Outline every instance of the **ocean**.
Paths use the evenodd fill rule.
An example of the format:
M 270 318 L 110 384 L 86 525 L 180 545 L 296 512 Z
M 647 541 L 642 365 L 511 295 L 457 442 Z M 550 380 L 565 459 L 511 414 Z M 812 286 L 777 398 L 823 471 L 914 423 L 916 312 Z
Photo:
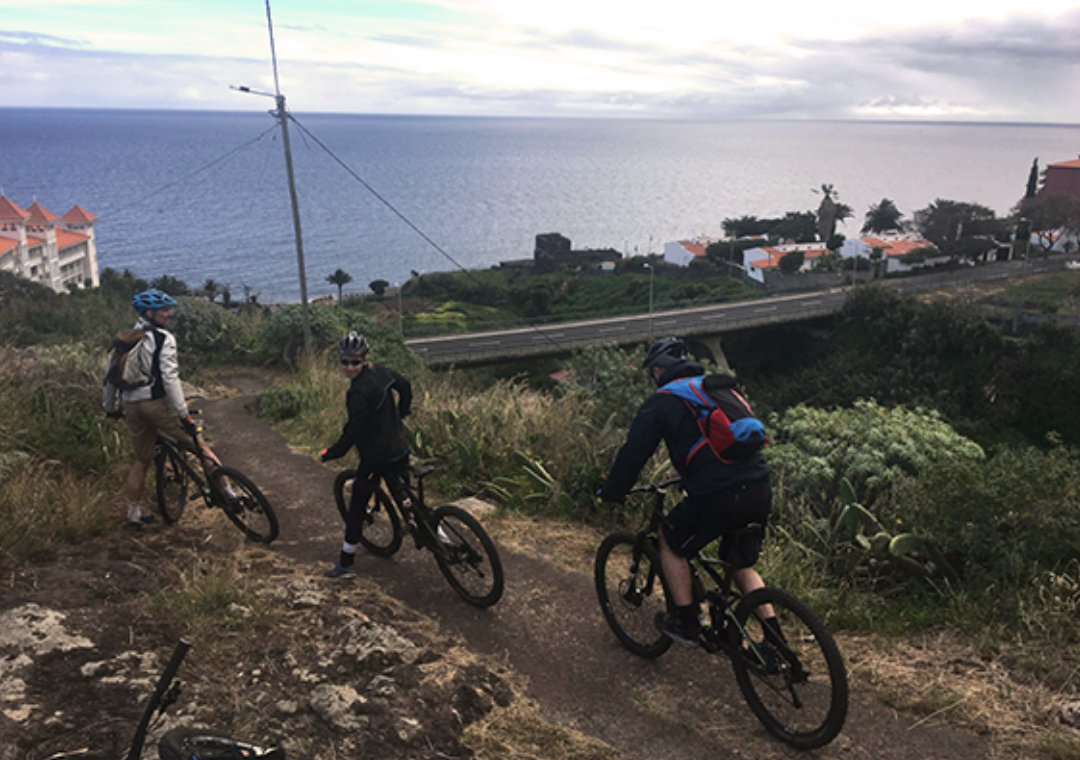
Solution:
M 578 248 L 613 248 L 630 255 L 662 251 L 663 242 L 702 235 L 721 236 L 722 219 L 747 215 L 770 217 L 817 208 L 821 184 L 831 184 L 856 215 L 837 231 L 856 236 L 869 206 L 889 197 L 908 218 L 937 199 L 980 203 L 1005 216 L 1024 193 L 1031 165 L 1073 160 L 1080 152 L 1080 125 L 838 122 L 717 122 L 296 114 L 290 133 L 302 226 L 309 297 L 337 293 L 326 277 L 340 267 L 354 278 L 345 293 L 364 292 L 371 281 L 402 282 L 414 273 L 490 267 L 503 260 L 531 258 L 536 234 L 560 231 Z M 97 215 L 99 265 L 150 278 L 169 273 L 196 288 L 211 277 L 241 297 L 246 289 L 265 302 L 299 301 L 298 267 L 280 132 L 268 112 L 204 112 L 53 109 L 0 109 L 0 192 L 24 208 L 36 200 L 60 216 L 77 203 Z

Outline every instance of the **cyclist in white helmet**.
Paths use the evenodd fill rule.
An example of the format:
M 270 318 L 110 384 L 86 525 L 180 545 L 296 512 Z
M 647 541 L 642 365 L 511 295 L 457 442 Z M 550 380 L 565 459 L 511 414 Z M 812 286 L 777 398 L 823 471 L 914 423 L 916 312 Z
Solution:
M 355 576 L 355 555 L 359 543 L 361 522 L 367 505 L 384 474 L 394 472 L 407 479 L 410 448 L 407 433 L 401 421 L 411 412 L 412 390 L 410 381 L 394 370 L 370 362 L 370 346 L 365 336 L 352 331 L 339 340 L 337 350 L 344 374 L 351 381 L 346 398 L 348 419 L 338 440 L 320 454 L 323 462 L 343 457 L 354 446 L 361 457 L 353 485 L 344 542 L 337 563 L 325 575 L 332 578 L 350 578 Z

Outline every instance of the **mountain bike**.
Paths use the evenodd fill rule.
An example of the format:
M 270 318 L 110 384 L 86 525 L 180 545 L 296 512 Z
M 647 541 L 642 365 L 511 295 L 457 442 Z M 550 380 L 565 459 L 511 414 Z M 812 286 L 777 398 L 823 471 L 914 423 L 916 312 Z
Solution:
M 442 574 L 450 585 L 467 603 L 486 609 L 500 600 L 504 589 L 504 576 L 501 562 L 494 543 L 477 519 L 461 507 L 448 505 L 431 508 L 425 503 L 423 479 L 434 467 L 413 467 L 409 469 L 417 484 L 415 489 L 407 479 L 391 474 L 384 477 L 366 507 L 359 543 L 375 556 L 390 557 L 400 549 L 406 531 L 414 538 L 416 548 L 431 551 Z M 335 500 L 343 520 L 347 522 L 355 471 L 351 469 L 340 472 L 334 483 Z
M 695 601 L 702 607 L 700 648 L 710 655 L 721 654 L 730 659 L 738 686 L 753 713 L 771 734 L 799 750 L 822 747 L 836 737 L 846 721 L 849 692 L 845 666 L 839 650 L 827 627 L 808 605 L 789 592 L 767 586 L 742 596 L 732 579 L 732 565 L 701 553 L 689 560 Z M 674 610 L 660 564 L 658 534 L 668 487 L 680 482 L 676 479 L 632 489 L 630 494 L 652 494 L 646 525 L 639 532 L 619 531 L 606 537 L 598 549 L 595 564 L 595 585 L 603 615 L 622 646 L 642 658 L 657 658 L 669 649 L 673 641 L 656 628 L 656 614 Z M 763 623 L 763 609 L 772 605 L 782 633 L 779 637 Z M 742 538 L 758 541 L 764 532 L 760 524 L 745 527 Z
M 214 729 L 185 726 L 170 730 L 161 737 L 158 744 L 158 753 L 160 760 L 237 760 L 253 758 L 264 758 L 268 760 L 288 760 L 282 747 L 266 748 L 235 739 Z M 147 733 L 161 718 L 169 707 L 177 701 L 181 692 L 180 681 L 175 679 L 181 664 L 191 647 L 191 642 L 181 638 L 176 646 L 149 699 L 135 733 L 126 760 L 141 760 Z
M 200 495 L 206 507 L 221 509 L 232 523 L 254 541 L 269 544 L 279 535 L 279 525 L 277 517 L 270 503 L 256 485 L 246 476 L 234 468 L 208 463 L 205 467 L 196 455 L 179 447 L 176 442 L 164 436 L 159 436 L 155 455 L 156 495 L 158 509 L 166 523 L 173 524 L 180 519 L 188 501 Z

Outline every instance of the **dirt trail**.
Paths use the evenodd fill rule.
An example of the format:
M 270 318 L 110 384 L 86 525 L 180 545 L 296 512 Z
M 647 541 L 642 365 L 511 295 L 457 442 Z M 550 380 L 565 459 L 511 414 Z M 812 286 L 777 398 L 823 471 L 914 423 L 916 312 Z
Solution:
M 445 633 L 459 637 L 471 650 L 491 656 L 528 678 L 530 695 L 549 719 L 605 741 L 631 760 L 662 757 L 697 758 L 778 758 L 802 756 L 767 735 L 742 701 L 726 659 L 675 649 L 657 661 L 643 661 L 619 647 L 600 614 L 589 575 L 500 546 L 507 582 L 505 597 L 493 608 L 482 612 L 462 602 L 444 582 L 428 552 L 416 552 L 408 542 L 396 556 L 387 560 L 360 554 L 357 571 L 379 583 L 384 591 L 437 621 Z M 215 448 L 226 461 L 253 477 L 278 510 L 283 532 L 272 548 L 297 561 L 329 567 L 339 547 L 343 531 L 330 494 L 335 472 L 308 456 L 294 453 L 274 430 L 245 411 L 253 395 L 200 402 Z M 833 744 L 812 754 L 816 758 L 981 760 L 990 754 L 985 738 L 895 713 L 869 694 L 855 692 L 845 730 Z M 219 379 L 248 395 L 259 387 L 253 377 L 234 375 Z

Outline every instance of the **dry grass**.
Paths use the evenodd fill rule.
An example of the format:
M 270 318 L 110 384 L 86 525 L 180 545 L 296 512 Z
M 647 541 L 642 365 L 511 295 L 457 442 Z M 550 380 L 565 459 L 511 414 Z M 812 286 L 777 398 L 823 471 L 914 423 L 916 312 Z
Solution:
M 616 760 L 621 756 L 615 749 L 600 741 L 586 736 L 575 730 L 553 724 L 543 718 L 537 705 L 525 696 L 521 684 L 514 684 L 514 698 L 507 707 L 497 708 L 465 729 L 464 743 L 475 752 L 475 760 Z
M 918 723 L 939 723 L 963 727 L 995 737 L 991 743 L 997 757 L 1036 757 L 1060 760 L 1080 758 L 1080 732 L 1061 724 L 1058 717 L 1062 706 L 1072 698 L 1009 669 L 1001 656 L 979 656 L 974 647 L 957 634 L 943 631 L 895 640 L 878 637 L 840 635 L 838 639 L 856 686 L 869 689 L 890 706 L 923 716 Z
M 17 558 L 28 558 L 48 551 L 59 542 L 76 543 L 101 532 L 106 525 L 108 508 L 103 487 L 87 478 L 78 476 L 57 462 L 15 458 L 11 456 L 6 464 L 0 461 L 0 518 L 0 556 L 7 555 Z
M 484 517 L 485 526 L 499 544 L 511 550 L 550 561 L 572 571 L 591 574 L 597 548 L 609 531 L 602 530 L 582 524 L 568 523 L 564 521 L 524 516 L 515 513 L 499 512 Z

